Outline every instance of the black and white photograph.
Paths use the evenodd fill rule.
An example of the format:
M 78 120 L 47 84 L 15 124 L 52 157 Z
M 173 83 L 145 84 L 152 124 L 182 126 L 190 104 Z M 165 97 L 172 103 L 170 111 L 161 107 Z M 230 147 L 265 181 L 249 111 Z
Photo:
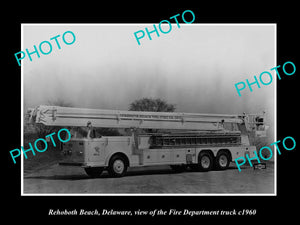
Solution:
M 198 2 L 196 6 L 163 2 L 159 4 L 152 2 L 119 2 L 107 3 L 86 1 L 82 2 L 45 2 L 8 3 L 3 8 L 6 13 L 2 13 L 3 31 L 2 55 L 3 73 L 2 86 L 3 152 L 3 194 L 7 196 L 4 201 L 3 220 L 13 222 L 18 218 L 22 223 L 89 224 L 198 224 L 269 224 L 281 220 L 297 221 L 298 206 L 292 203 L 297 201 L 297 178 L 299 155 L 297 148 L 298 121 L 297 114 L 297 44 L 296 6 L 289 2 L 264 4 L 253 2 Z
M 22 57 L 23 111 L 23 140 L 26 157 L 22 158 L 22 191 L 24 195 L 117 195 L 121 194 L 140 195 L 276 195 L 276 150 L 268 144 L 275 142 L 275 125 L 276 79 L 261 73 L 276 67 L 276 24 L 186 24 L 182 21 L 179 26 L 175 23 L 158 25 L 148 24 L 22 24 L 22 49 L 26 49 Z M 27 143 L 32 143 L 33 151 Z M 269 146 L 259 151 L 264 146 Z

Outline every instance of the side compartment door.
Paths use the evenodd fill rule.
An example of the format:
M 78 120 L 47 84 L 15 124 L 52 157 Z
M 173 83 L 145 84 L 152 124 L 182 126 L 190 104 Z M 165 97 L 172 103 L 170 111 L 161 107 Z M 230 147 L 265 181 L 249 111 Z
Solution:
M 174 155 L 173 151 L 175 150 L 171 149 L 160 149 L 162 150 L 158 151 L 158 163 L 171 162 L 173 161 L 173 153 Z
M 157 163 L 158 157 L 158 151 L 155 149 L 151 149 L 149 150 L 143 150 L 143 164 L 146 165 L 153 164 Z
M 172 150 L 174 151 L 174 162 L 177 163 L 185 163 L 186 161 L 186 153 L 185 149 L 176 149 Z

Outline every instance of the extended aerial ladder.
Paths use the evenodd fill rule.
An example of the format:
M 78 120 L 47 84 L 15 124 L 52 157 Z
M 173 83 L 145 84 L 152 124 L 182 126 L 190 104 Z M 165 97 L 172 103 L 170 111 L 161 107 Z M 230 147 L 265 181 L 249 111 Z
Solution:
M 187 165 L 193 166 L 197 165 L 203 170 L 210 170 L 214 163 L 220 169 L 226 169 L 231 161 L 235 158 L 246 153 L 251 157 L 256 149 L 255 146 L 250 146 L 249 137 L 249 133 L 259 134 L 260 136 L 264 136 L 266 131 L 264 123 L 265 115 L 252 114 L 248 115 L 244 113 L 239 115 L 225 114 L 207 114 L 191 113 L 169 112 L 153 112 L 114 110 L 91 109 L 42 105 L 28 110 L 28 114 L 30 122 L 49 126 L 72 127 L 82 127 L 91 126 L 97 128 L 132 128 L 132 130 L 149 129 L 156 129 L 160 132 L 148 134 L 133 132 L 132 136 L 103 137 L 99 138 L 75 138 L 64 146 L 64 154 L 68 163 L 77 163 L 84 167 L 87 173 L 92 176 L 97 176 L 101 173 L 103 169 L 107 169 L 113 176 L 121 176 L 125 173 L 128 166 L 169 165 L 173 168 L 177 169 Z M 228 130 L 225 124 L 229 124 L 238 128 L 238 130 Z
M 47 126 L 81 127 L 91 123 L 93 127 L 114 128 L 129 128 L 152 129 L 188 130 L 193 131 L 219 131 L 224 130 L 224 123 L 245 124 L 247 131 L 254 131 L 259 126 L 264 126 L 264 114 L 252 114 L 246 115 L 245 113 L 240 115 L 226 114 L 209 114 L 191 113 L 169 112 L 156 112 L 134 111 L 108 110 L 96 109 L 74 108 L 70 107 L 50 106 L 41 105 L 34 109 L 29 109 L 28 112 L 31 122 L 43 124 Z

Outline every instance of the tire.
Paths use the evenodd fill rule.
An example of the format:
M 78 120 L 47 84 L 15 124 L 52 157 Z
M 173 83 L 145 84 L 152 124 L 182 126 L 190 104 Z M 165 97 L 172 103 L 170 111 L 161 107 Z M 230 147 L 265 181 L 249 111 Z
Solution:
M 85 170 L 85 171 L 87 175 L 91 177 L 96 178 L 100 177 L 104 169 L 103 167 L 88 167 L 83 169 Z
M 223 151 L 219 152 L 218 153 L 215 160 L 216 169 L 220 170 L 224 170 L 228 168 L 230 163 L 230 156 L 227 152 Z
M 185 165 L 170 165 L 171 169 L 176 173 L 180 173 L 185 171 L 186 167 Z
M 213 167 L 213 157 L 210 153 L 206 152 L 200 152 L 199 156 L 198 157 L 198 167 L 200 171 L 210 171 Z
M 126 160 L 122 156 L 114 155 L 110 160 L 108 168 L 108 173 L 113 177 L 120 177 L 124 176 L 127 170 L 128 165 Z

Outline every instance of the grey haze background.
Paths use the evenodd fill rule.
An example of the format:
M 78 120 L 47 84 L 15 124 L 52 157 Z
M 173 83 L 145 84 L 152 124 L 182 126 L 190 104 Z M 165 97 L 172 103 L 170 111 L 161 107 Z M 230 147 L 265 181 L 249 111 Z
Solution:
M 146 27 L 151 28 L 153 24 L 120 25 L 102 24 L 92 25 L 87 24 L 75 25 L 40 25 L 23 24 L 23 40 L 22 50 L 28 49 L 33 51 L 33 45 L 38 46 L 41 42 L 69 30 L 76 34 L 76 42 L 71 45 L 65 45 L 60 37 L 61 50 L 58 50 L 54 41 L 52 53 L 48 55 L 42 55 L 38 59 L 36 55 L 32 55 L 33 61 L 23 60 L 24 108 L 32 107 L 60 99 L 77 107 L 127 110 L 130 103 L 135 100 L 144 97 L 161 98 L 172 104 L 176 104 L 176 111 L 181 112 L 216 113 L 224 113 L 261 112 L 265 110 L 268 114 L 268 120 L 271 126 L 274 120 L 274 92 L 275 82 L 267 86 L 262 86 L 259 90 L 256 85 L 252 94 L 248 89 L 242 92 L 242 97 L 238 96 L 234 84 L 247 79 L 255 81 L 252 77 L 275 66 L 275 25 L 229 25 L 195 24 L 183 25 L 178 29 L 176 24 L 172 24 L 173 28 L 169 34 L 161 34 L 158 38 L 154 32 L 151 41 L 145 36 L 139 47 L 133 33 Z

